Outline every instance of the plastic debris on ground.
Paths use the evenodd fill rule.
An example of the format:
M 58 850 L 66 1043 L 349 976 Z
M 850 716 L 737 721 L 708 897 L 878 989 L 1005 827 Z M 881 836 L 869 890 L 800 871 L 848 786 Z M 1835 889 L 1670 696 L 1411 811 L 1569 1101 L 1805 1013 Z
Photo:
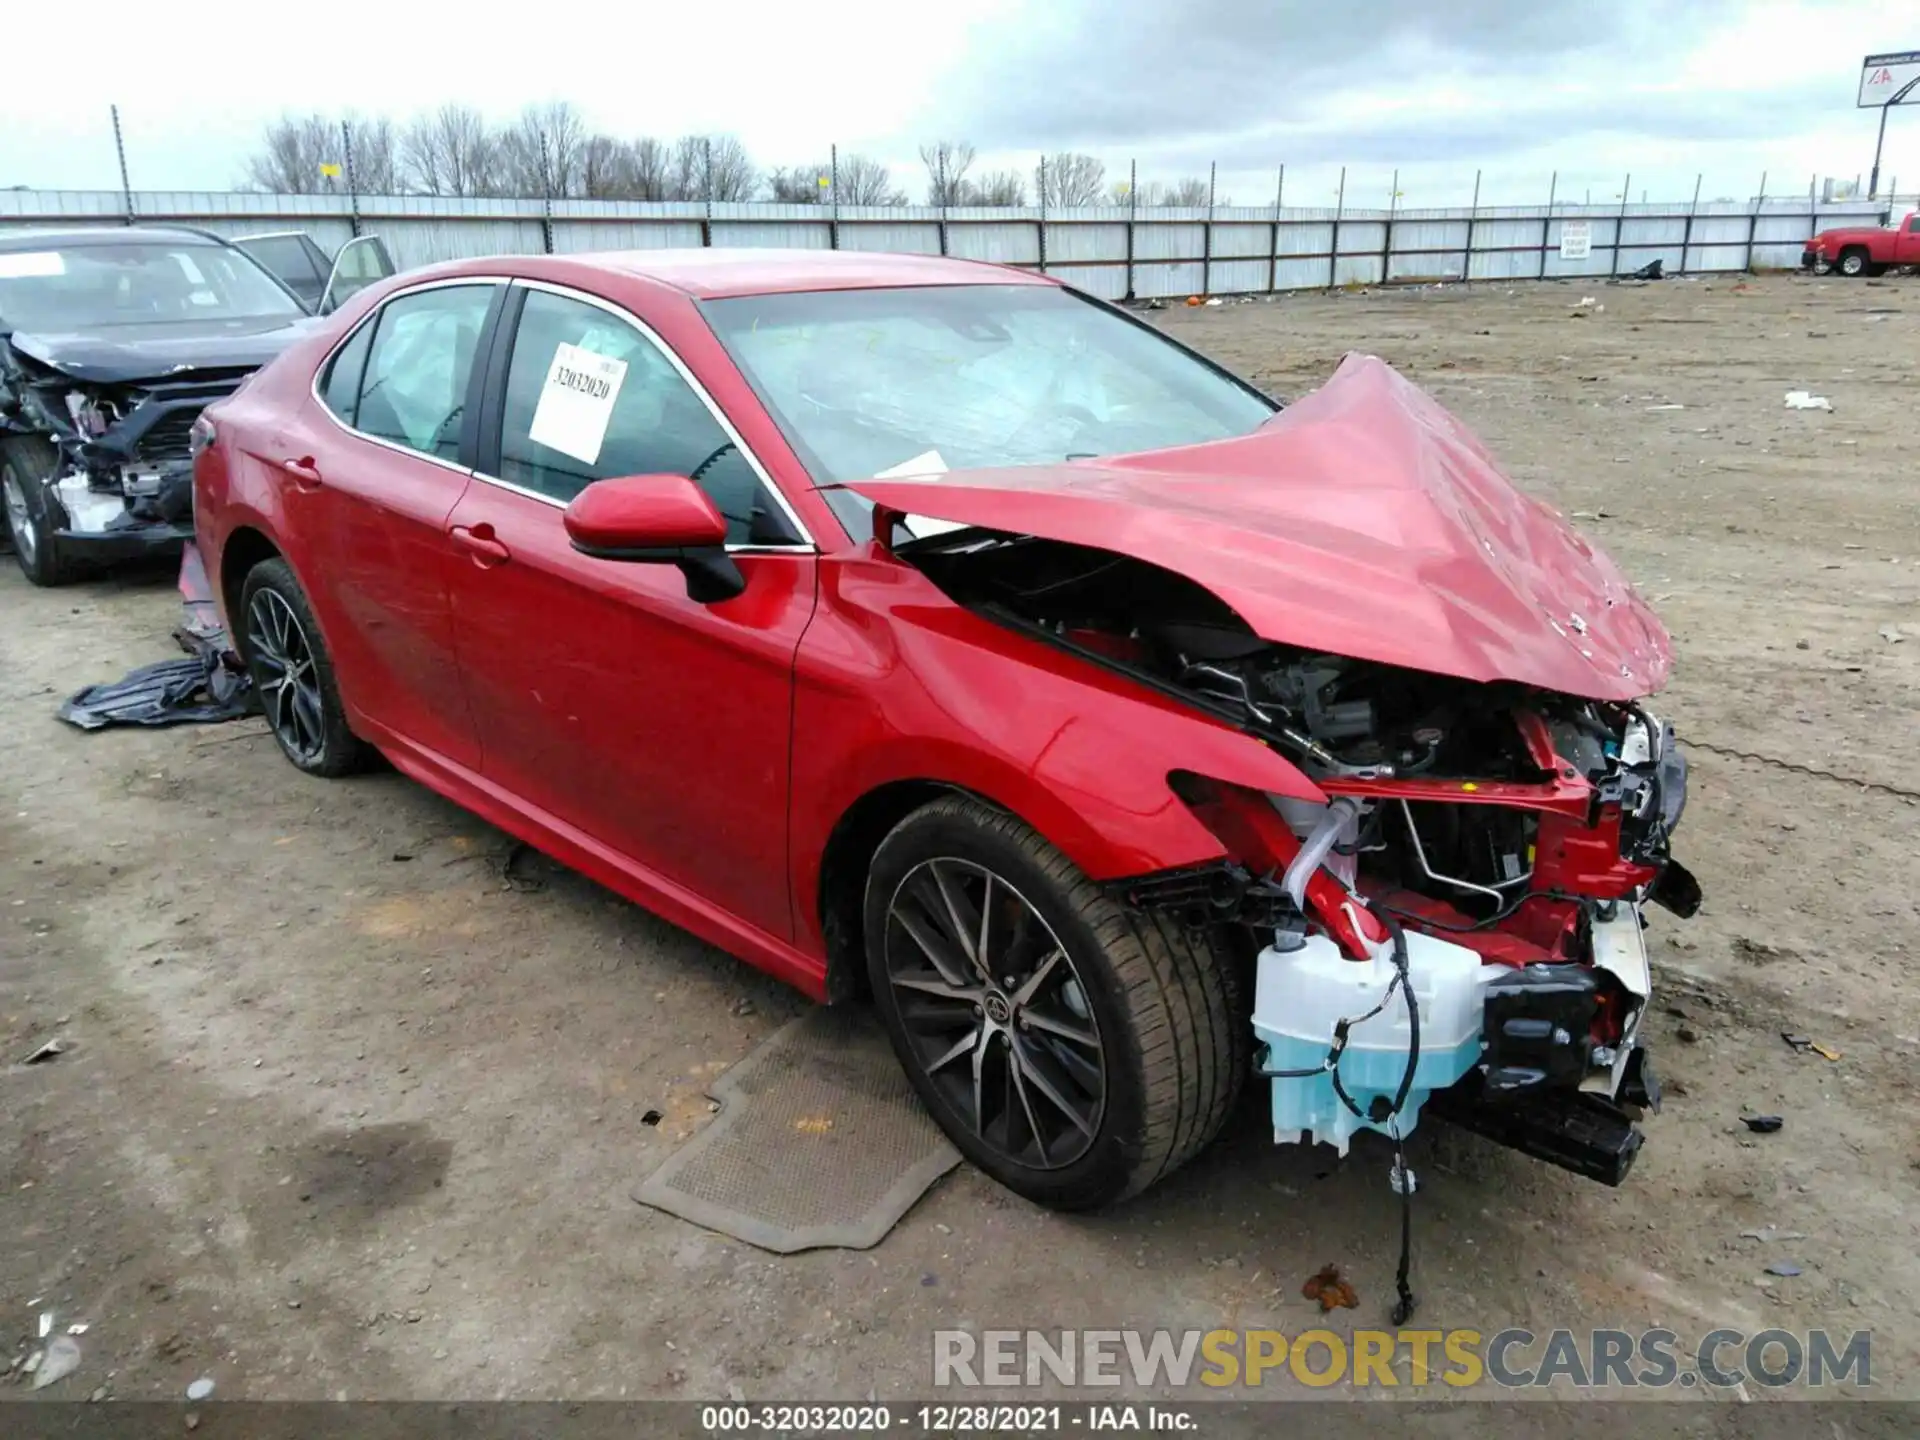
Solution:
M 63 1334 L 49 1342 L 39 1364 L 33 1372 L 33 1389 L 39 1390 L 56 1383 L 75 1371 L 81 1362 L 81 1351 L 77 1341 Z
M 1771 1134 L 1782 1130 L 1784 1122 L 1783 1117 L 1776 1115 L 1749 1115 L 1741 1118 L 1747 1129 L 1758 1134 Z
M 1805 390 L 1788 391 L 1785 396 L 1785 408 L 1797 410 L 1814 410 L 1831 411 L 1833 407 L 1828 397 L 1815 395 Z
M 183 556 L 179 586 L 183 603 L 183 618 L 172 634 L 188 657 L 139 667 L 117 682 L 87 687 L 66 701 L 57 712 L 60 718 L 82 729 L 93 730 L 116 725 L 161 726 L 188 723 L 218 723 L 255 713 L 258 709 L 250 677 L 229 644 L 214 603 L 213 592 L 197 547 L 189 542 Z
M 1767 1274 L 1785 1278 L 1797 1277 L 1803 1273 L 1802 1267 L 1791 1262 L 1782 1261 L 1772 1263 L 1765 1267 Z
M 213 1394 L 215 1387 L 214 1382 L 208 1378 L 199 1378 L 189 1384 L 186 1392 L 188 1401 L 201 1401 L 207 1399 Z
M 69 1047 L 64 1040 L 56 1038 L 46 1042 L 24 1057 L 20 1063 L 24 1065 L 33 1065 L 46 1062 L 66 1052 Z
M 247 674 L 228 669 L 217 656 L 205 655 L 140 666 L 119 681 L 87 687 L 66 701 L 57 712 L 59 718 L 84 730 L 94 730 L 116 725 L 161 726 L 186 723 L 217 723 L 251 714 L 256 708 Z

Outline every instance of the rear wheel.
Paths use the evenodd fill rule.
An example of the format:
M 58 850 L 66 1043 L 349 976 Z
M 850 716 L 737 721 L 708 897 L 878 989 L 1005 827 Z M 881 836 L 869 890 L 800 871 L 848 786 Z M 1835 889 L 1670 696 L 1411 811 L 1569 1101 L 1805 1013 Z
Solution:
M 891 1040 L 920 1098 L 958 1148 L 1000 1183 L 1041 1204 L 1063 1209 L 1093 1208 L 1138 1193 L 1186 1162 L 1218 1134 L 1250 1065 L 1250 1030 L 1234 960 L 1216 937 L 1125 906 L 1095 885 L 1045 840 L 1016 818 L 969 796 L 934 801 L 906 818 L 881 842 L 871 866 L 865 908 L 867 959 L 874 995 Z
M 1869 267 L 1868 254 L 1864 249 L 1851 248 L 1842 252 L 1837 263 L 1838 272 L 1850 278 L 1864 275 Z
M 248 573 L 242 588 L 238 627 L 243 655 L 263 711 L 284 754 L 299 769 L 322 777 L 338 777 L 365 767 L 368 749 L 348 727 L 331 662 L 307 599 L 286 561 L 278 557 L 260 562 Z
M 56 533 L 66 522 L 65 513 L 54 493 L 53 484 L 59 470 L 59 451 L 41 436 L 11 436 L 0 440 L 0 497 L 4 502 L 7 530 L 19 567 L 31 582 L 40 586 L 56 586 L 74 579 L 82 569 L 63 553 Z

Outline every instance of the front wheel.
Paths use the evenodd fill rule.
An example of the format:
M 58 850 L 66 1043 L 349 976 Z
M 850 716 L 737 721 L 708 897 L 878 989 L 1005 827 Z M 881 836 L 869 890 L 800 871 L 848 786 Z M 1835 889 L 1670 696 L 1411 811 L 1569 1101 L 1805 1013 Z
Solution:
M 1841 274 L 1850 278 L 1860 277 L 1866 273 L 1869 267 L 1868 257 L 1865 251 L 1857 250 L 1847 250 L 1840 256 L 1837 267 Z
M 61 585 L 77 577 L 81 569 L 64 553 L 56 533 L 65 523 L 66 516 L 52 488 L 59 469 L 59 451 L 40 436 L 11 436 L 0 440 L 0 499 L 4 500 L 7 532 L 20 568 L 30 582 L 45 587 Z
M 1090 1209 L 1140 1192 L 1193 1157 L 1219 1133 L 1250 1065 L 1251 1028 L 1234 959 L 1211 932 L 1192 932 L 1110 897 L 1021 820 L 972 797 L 954 796 L 931 803 L 904 819 L 879 846 L 870 869 L 865 906 L 867 961 L 876 1002 L 892 1043 L 923 1103 L 960 1150 L 995 1179 L 1030 1200 L 1059 1209 Z

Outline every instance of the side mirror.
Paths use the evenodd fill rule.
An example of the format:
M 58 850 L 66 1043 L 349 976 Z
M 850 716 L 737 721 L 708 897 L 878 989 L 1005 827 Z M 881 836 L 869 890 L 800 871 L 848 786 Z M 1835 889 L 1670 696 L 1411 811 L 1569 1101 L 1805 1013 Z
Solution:
M 724 548 L 728 524 L 709 495 L 687 476 L 658 474 L 611 478 L 592 483 L 574 497 L 562 519 L 574 550 L 594 558 L 613 561 L 676 564 L 686 577 L 690 597 L 702 604 L 718 603 L 742 593 L 746 580 Z

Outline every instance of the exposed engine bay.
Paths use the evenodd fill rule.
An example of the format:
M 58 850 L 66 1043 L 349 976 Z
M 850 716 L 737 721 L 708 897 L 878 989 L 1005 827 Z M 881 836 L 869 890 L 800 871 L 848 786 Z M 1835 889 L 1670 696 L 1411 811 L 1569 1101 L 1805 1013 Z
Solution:
M 1262 795 L 1187 776 L 1175 789 L 1227 844 L 1232 861 L 1198 872 L 1143 876 L 1122 886 L 1132 904 L 1173 908 L 1193 924 L 1243 924 L 1260 944 L 1253 1021 L 1273 1084 L 1276 1139 L 1346 1143 L 1357 1128 L 1405 1136 L 1426 1103 L 1452 1121 L 1611 1185 L 1622 1181 L 1642 1139 L 1633 1121 L 1659 1097 L 1638 1033 L 1650 990 L 1640 908 L 1649 901 L 1691 916 L 1701 896 L 1669 848 L 1686 803 L 1687 766 L 1669 727 L 1637 702 L 1596 701 L 1512 683 L 1487 683 L 1269 643 L 1195 580 L 1106 550 L 971 529 L 898 543 L 898 552 L 969 609 L 1197 706 L 1267 742 L 1314 783 L 1325 802 Z
M 6 419 L 21 430 L 42 432 L 60 451 L 60 470 L 53 486 L 73 532 L 85 535 L 108 535 L 158 526 L 190 532 L 192 475 L 189 433 L 198 413 L 210 402 L 232 392 L 249 370 L 213 371 L 137 383 L 80 383 L 15 349 L 0 364 L 5 366 Z

